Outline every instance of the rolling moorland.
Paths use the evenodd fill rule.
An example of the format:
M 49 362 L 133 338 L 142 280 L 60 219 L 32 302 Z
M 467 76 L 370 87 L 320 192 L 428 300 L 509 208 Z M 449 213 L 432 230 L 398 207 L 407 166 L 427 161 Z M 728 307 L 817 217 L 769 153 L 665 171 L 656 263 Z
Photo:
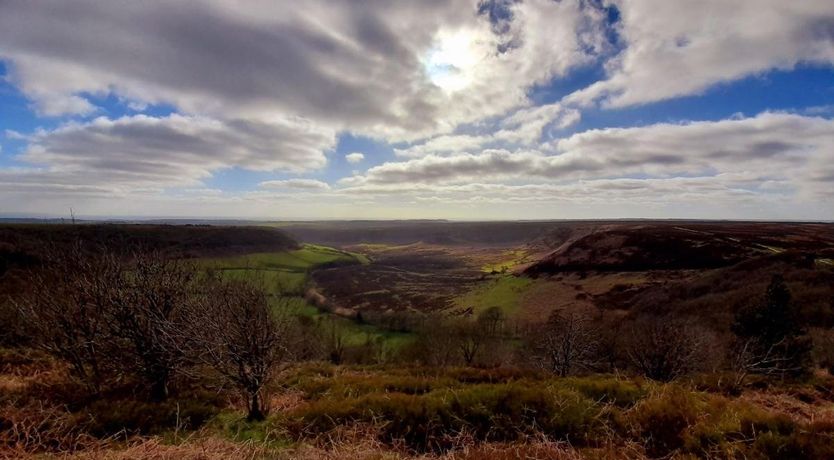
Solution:
M 2 224 L 0 233 L 0 458 L 155 458 L 834 458 L 834 224 L 818 223 L 675 221 L 589 221 L 533 222 L 356 221 L 332 222 L 125 224 Z

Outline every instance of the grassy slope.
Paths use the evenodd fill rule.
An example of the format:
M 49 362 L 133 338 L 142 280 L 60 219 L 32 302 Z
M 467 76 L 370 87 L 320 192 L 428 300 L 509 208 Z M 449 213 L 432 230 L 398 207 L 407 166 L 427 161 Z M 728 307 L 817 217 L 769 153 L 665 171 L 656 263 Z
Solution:
M 368 263 L 368 259 L 364 255 L 347 252 L 321 246 L 305 244 L 300 249 L 281 252 L 256 253 L 232 257 L 201 259 L 200 264 L 204 267 L 222 271 L 227 276 L 245 278 L 258 282 L 262 282 L 269 293 L 301 294 L 307 278 L 307 273 L 314 268 L 323 265 L 337 263 Z
M 481 270 L 486 273 L 499 272 L 506 272 L 511 271 L 519 266 L 532 261 L 526 249 L 510 249 L 502 252 L 500 260 L 482 265 Z
M 529 278 L 506 275 L 498 275 L 483 283 L 479 284 L 473 289 L 456 299 L 456 305 L 461 308 L 473 307 L 476 314 L 492 307 L 499 307 L 508 316 L 512 316 L 517 313 L 523 293 L 536 281 Z

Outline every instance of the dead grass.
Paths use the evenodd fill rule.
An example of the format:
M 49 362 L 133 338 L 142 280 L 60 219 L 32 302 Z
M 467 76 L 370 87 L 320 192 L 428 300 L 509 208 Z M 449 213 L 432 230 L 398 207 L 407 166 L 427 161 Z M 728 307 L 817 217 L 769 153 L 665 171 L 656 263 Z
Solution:
M 131 460 L 135 459 L 152 460 L 198 460 L 253 459 L 272 458 L 267 449 L 257 446 L 253 443 L 235 442 L 216 437 L 200 437 L 181 444 L 174 445 L 166 444 L 158 437 L 151 438 L 138 438 L 128 443 L 126 447 L 115 444 L 100 447 L 69 455 L 59 454 L 50 457 L 77 460 Z
M 816 398 L 813 391 L 809 390 L 798 396 L 795 392 L 750 390 L 745 392 L 739 397 L 739 401 L 744 401 L 772 412 L 785 414 L 798 423 L 811 423 L 821 420 L 834 420 L 834 403 Z

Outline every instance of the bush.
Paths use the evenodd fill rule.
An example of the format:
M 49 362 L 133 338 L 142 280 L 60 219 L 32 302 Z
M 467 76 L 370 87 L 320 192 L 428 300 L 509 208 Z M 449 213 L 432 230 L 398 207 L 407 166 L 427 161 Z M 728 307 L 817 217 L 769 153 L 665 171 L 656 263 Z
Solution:
M 789 433 L 795 430 L 796 424 L 793 420 L 782 414 L 775 414 L 739 400 L 729 400 L 721 397 L 707 396 L 704 402 L 703 410 L 697 422 L 685 432 L 683 450 L 707 458 L 731 458 L 748 456 L 745 452 L 748 442 L 765 433 Z
M 633 434 L 644 441 L 649 455 L 655 457 L 667 455 L 684 446 L 687 428 L 694 424 L 703 412 L 704 405 L 693 393 L 676 386 L 671 386 L 664 389 L 659 393 L 638 403 L 629 415 L 633 426 Z
M 715 340 L 708 331 L 694 321 L 669 317 L 650 317 L 635 322 L 628 333 L 627 352 L 632 365 L 643 375 L 651 379 L 667 382 L 704 368 L 707 361 L 707 346 Z

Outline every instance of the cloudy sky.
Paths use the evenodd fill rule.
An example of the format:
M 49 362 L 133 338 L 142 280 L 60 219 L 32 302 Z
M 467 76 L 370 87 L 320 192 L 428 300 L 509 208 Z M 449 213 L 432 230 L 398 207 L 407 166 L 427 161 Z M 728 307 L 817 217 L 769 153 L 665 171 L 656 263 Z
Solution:
M 455 0 L 249 0 L 125 1 L 103 0 L 1 0 L 0 5 L 0 216 L 67 216 L 71 207 L 78 216 L 219 217 L 274 219 L 405 218 L 502 219 L 657 217 L 834 220 L 834 3 L 830 0 Z

